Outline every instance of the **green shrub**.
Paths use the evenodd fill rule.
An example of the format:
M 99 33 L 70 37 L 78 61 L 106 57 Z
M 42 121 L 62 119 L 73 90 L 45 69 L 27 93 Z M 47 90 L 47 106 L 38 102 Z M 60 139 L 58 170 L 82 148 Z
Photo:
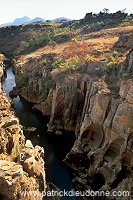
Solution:
M 121 70 L 119 74 L 119 76 L 121 79 L 122 80 L 127 80 L 131 78 L 131 77 L 128 71 L 126 70 Z
M 84 58 L 86 61 L 94 61 L 94 57 L 88 54 L 86 54 Z
M 127 71 L 125 74 L 124 72 L 121 76 L 121 79 L 124 80 L 128 80 L 130 77 L 129 73 Z
M 23 72 L 23 71 L 17 76 L 16 81 L 17 85 L 21 87 L 26 85 L 27 81 L 27 76 L 26 72 Z
M 42 89 L 41 96 L 42 100 L 46 100 L 48 96 L 48 92 L 47 89 L 43 88 L 45 89 Z
M 19 147 L 19 152 L 25 147 L 25 143 L 23 141 L 20 145 L 19 143 L 18 149 Z
M 51 40 L 48 44 L 54 48 L 55 48 L 55 47 L 57 44 L 55 41 Z
M 69 57 L 71 58 L 64 60 L 66 61 L 59 66 L 65 68 L 76 69 L 74 68 L 78 67 L 78 64 L 80 60 L 80 59 L 77 55 L 73 57 Z
M 58 68 L 59 66 L 59 61 L 57 60 L 53 62 L 52 65 L 54 68 Z
M 108 53 L 107 52 L 106 57 L 108 61 L 109 62 L 115 62 L 116 63 L 117 62 L 118 64 L 118 52 L 114 50 L 112 53 Z
M 55 82 L 54 81 L 53 79 L 52 81 L 51 73 L 49 72 L 45 81 L 44 88 L 42 89 L 41 96 L 42 100 L 46 100 L 51 89 L 52 91 L 55 90 L 56 86 Z
M 48 44 L 52 39 L 54 34 L 53 34 L 52 30 L 39 31 L 37 32 L 34 30 L 29 30 L 31 31 L 26 31 L 26 32 L 21 34 L 22 37 L 24 37 L 24 40 L 20 42 L 19 47 L 17 49 L 16 53 L 17 55 L 26 54 L 31 52 L 37 49 L 38 48 L 42 47 Z

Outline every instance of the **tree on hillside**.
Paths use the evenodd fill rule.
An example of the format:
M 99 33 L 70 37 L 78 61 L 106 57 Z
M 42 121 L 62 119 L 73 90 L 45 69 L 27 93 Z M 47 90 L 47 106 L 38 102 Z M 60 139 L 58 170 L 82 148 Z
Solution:
M 109 9 L 105 8 L 101 11 L 104 13 L 108 13 L 109 11 Z
M 121 11 L 123 13 L 125 13 L 127 9 L 126 8 Z

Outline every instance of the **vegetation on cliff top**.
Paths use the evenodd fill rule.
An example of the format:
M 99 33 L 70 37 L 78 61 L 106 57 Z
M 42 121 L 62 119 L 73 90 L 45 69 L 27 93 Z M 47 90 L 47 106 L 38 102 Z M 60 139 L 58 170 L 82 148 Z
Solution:
M 118 11 L 115 13 L 109 13 L 103 9 L 102 13 L 101 11 L 97 14 L 87 13 L 84 19 L 78 20 L 66 21 L 60 20 L 62 21 L 50 22 L 36 23 L 24 25 L 16 26 L 9 26 L 0 28 L 0 53 L 2 53 L 6 56 L 11 58 L 15 56 L 24 54 L 28 54 L 34 51 L 39 48 L 51 44 L 54 48 L 58 44 L 65 42 L 70 42 L 72 38 L 74 43 L 79 40 L 93 39 L 94 40 L 104 35 L 104 31 L 100 33 L 101 30 L 106 29 L 120 27 L 124 28 L 125 26 L 129 26 L 133 25 L 133 15 L 131 14 L 129 15 L 123 11 Z M 96 35 L 98 31 L 100 35 Z
M 49 77 L 41 93 L 43 94 L 41 96 L 43 100 L 48 96 L 50 89 L 56 87 L 53 85 L 51 85 L 52 81 L 52 77 L 62 76 L 64 72 L 65 73 L 71 73 L 84 74 L 86 73 L 93 76 L 101 77 L 114 71 L 116 65 L 124 60 L 126 54 L 129 49 L 124 50 L 123 52 L 117 51 L 113 48 L 114 44 L 118 41 L 119 36 L 123 35 L 123 34 L 127 36 L 131 34 L 133 30 L 133 14 L 128 15 L 122 11 L 118 11 L 115 13 L 108 13 L 106 9 L 101 12 L 97 13 L 99 14 L 87 13 L 84 19 L 79 20 L 65 21 L 48 22 L 38 23 L 16 26 L 9 26 L 0 28 L 0 37 L 1 41 L 0 46 L 0 52 L 1 52 L 8 57 L 14 58 L 14 60 L 18 66 L 22 66 L 22 70 L 26 73 L 20 73 L 16 80 L 18 86 L 23 87 L 27 82 L 26 68 L 39 67 L 37 66 L 48 67 L 52 72 L 52 76 Z M 124 79 L 128 78 L 127 72 L 123 72 L 120 77 Z

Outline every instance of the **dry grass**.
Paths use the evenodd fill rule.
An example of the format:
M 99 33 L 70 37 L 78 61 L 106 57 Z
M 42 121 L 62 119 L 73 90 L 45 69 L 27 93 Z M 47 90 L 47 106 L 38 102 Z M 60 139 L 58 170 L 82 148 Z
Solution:
M 128 26 L 124 27 L 120 27 L 105 29 L 101 30 L 97 32 L 92 32 L 88 34 L 81 34 L 80 36 L 80 34 L 76 37 L 80 40 L 81 38 L 81 40 L 85 39 L 83 40 L 94 38 L 98 38 L 100 37 L 105 38 L 109 38 L 118 37 L 123 34 L 131 34 L 133 31 L 133 26 Z
M 95 57 L 95 60 L 99 60 L 106 59 L 106 53 L 109 53 L 114 44 L 118 41 L 119 36 L 122 34 L 127 34 L 127 35 L 131 34 L 133 30 L 133 26 L 129 26 L 127 27 L 120 27 L 108 29 L 105 29 L 98 32 L 94 32 L 89 34 L 82 35 L 82 41 L 80 35 L 77 35 L 78 41 L 77 43 L 71 42 L 66 42 L 61 44 L 57 44 L 54 48 L 50 46 L 46 46 L 37 50 L 29 55 L 23 56 L 21 58 L 22 63 L 25 63 L 27 59 L 32 57 L 32 58 L 36 57 L 40 58 L 43 54 L 51 54 L 49 53 L 55 54 L 55 61 L 56 59 L 60 59 L 63 61 L 62 62 L 66 59 L 67 59 L 76 55 L 82 58 L 87 54 L 88 54 Z
M 117 43 L 118 37 L 114 37 L 112 38 L 100 38 L 90 39 L 86 40 L 86 42 L 88 45 L 89 46 L 93 47 L 94 49 L 92 50 L 96 50 L 102 52 L 111 50 L 109 49 L 112 48 L 112 47 L 115 43 L 116 41 Z

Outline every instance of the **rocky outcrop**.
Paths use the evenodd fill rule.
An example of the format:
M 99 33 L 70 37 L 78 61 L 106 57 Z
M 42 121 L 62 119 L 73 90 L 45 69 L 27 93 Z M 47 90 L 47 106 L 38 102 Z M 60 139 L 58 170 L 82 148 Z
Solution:
M 40 111 L 45 115 L 50 115 L 51 111 L 52 95 L 53 90 L 55 89 L 55 84 L 53 80 L 52 82 L 51 75 L 51 74 L 53 59 L 55 55 L 51 53 L 49 54 L 45 54 L 40 56 L 32 57 L 28 57 L 23 60 L 22 61 L 15 64 L 14 69 L 16 80 L 17 87 L 16 87 L 10 92 L 10 96 L 16 96 L 18 93 L 28 101 L 34 103 L 35 103 L 33 109 L 36 109 Z
M 16 81 L 18 90 L 19 90 L 19 94 L 24 97 L 27 101 L 35 103 L 39 103 L 43 97 L 43 90 L 47 89 L 48 82 L 50 78 L 50 72 L 52 68 L 53 59 L 54 55 L 50 54 L 46 55 L 44 53 L 44 55 L 36 57 L 35 58 L 31 57 L 26 58 L 20 62 L 16 63 L 14 69 L 16 77 Z M 47 93 L 46 96 L 47 98 Z
M 75 185 L 78 190 L 90 190 L 88 189 L 97 190 L 112 191 L 114 190 L 119 191 L 120 188 L 127 188 L 124 184 L 125 184 L 128 179 L 131 180 L 132 157 L 133 157 L 131 149 L 132 149 L 133 118 L 133 82 L 132 78 L 133 70 L 133 51 L 131 50 L 127 56 L 126 60 L 116 68 L 115 76 L 119 78 L 119 91 L 118 95 L 104 80 L 104 76 L 102 79 L 92 78 L 88 75 L 71 74 L 67 73 L 62 75 L 56 82 L 56 89 L 53 93 L 51 116 L 48 126 L 49 131 L 59 131 L 63 129 L 69 130 L 75 130 L 77 138 L 73 147 L 69 154 L 66 156 L 65 163 L 69 165 L 74 171 L 76 175 L 74 181 Z M 128 184 L 128 190 L 131 194 L 131 189 L 132 181 Z M 123 76 L 126 72 L 126 77 Z
M 121 75 L 123 79 L 129 79 L 129 78 L 133 79 L 133 50 L 131 50 L 127 56 L 125 62 L 121 63 L 118 68 L 117 71 L 118 69 L 118 75 Z
M 113 76 L 109 75 L 109 71 L 105 71 L 104 75 L 98 77 L 98 73 L 94 73 L 107 68 L 106 63 L 98 62 L 89 62 L 86 68 L 86 74 L 82 74 L 77 71 L 70 70 L 62 71 L 57 74 L 53 74 L 54 80 L 56 83 L 56 87 L 51 96 L 52 101 L 50 113 L 50 121 L 48 125 L 48 130 L 53 131 L 57 134 L 61 133 L 62 130 L 75 131 L 76 136 L 77 138 L 72 149 L 64 161 L 74 170 L 75 176 L 74 182 L 78 190 L 103 190 L 108 191 L 118 190 L 121 188 L 126 188 L 125 184 L 128 179 L 131 179 L 132 158 L 133 156 L 131 151 L 132 145 L 133 121 L 133 74 L 133 50 L 130 50 L 125 61 L 113 68 Z M 113 77 L 119 81 L 115 81 L 118 91 L 111 85 L 109 85 L 109 80 Z M 33 85 L 29 83 L 34 81 L 33 76 L 30 81 L 28 78 L 28 87 Z M 128 190 L 131 191 L 131 184 L 130 182 Z M 45 68 L 42 68 L 41 77 L 44 70 L 45 73 Z M 18 73 L 21 72 L 18 65 Z M 35 74 L 36 69 L 32 68 Z M 38 84 L 35 78 L 36 87 Z M 30 88 L 35 92 L 34 87 Z M 36 70 L 40 70 L 39 66 Z M 38 107 L 40 111 L 42 107 Z M 28 99 L 30 95 L 25 98 Z M 27 69 L 22 67 L 23 70 Z M 46 83 L 46 78 L 44 82 Z M 43 106 L 42 101 L 41 104 Z
M 123 49 L 129 49 L 133 48 L 132 43 L 133 45 L 133 34 L 129 35 L 122 35 L 119 39 L 115 44 L 114 47 L 118 49 L 118 48 L 122 47 L 121 51 Z
M 0 149 L 0 158 L 2 158 L 2 156 L 6 158 L 6 156 L 8 160 L 13 159 L 11 158 L 15 159 L 21 148 L 24 144 L 25 139 L 23 134 L 22 127 L 19 123 L 19 122 L 18 118 L 15 117 L 14 112 L 10 110 L 11 105 L 11 101 L 7 98 L 5 93 L 2 90 L 0 93 L 0 144 L 1 142 Z
M 128 179 L 132 180 L 131 171 L 132 165 L 132 160 L 133 156 L 132 154 L 133 120 L 133 82 L 132 78 L 127 80 L 122 80 L 120 85 L 119 96 L 114 95 L 113 96 L 111 92 L 99 91 L 93 82 L 86 92 L 84 107 L 82 112 L 81 125 L 78 137 L 70 153 L 66 156 L 65 162 L 75 171 L 77 176 L 74 181 L 78 188 L 81 189 L 105 190 L 105 191 L 114 189 L 127 188 L 124 185 Z M 127 57 L 126 61 L 119 66 L 119 69 L 124 68 L 122 69 L 132 73 L 133 65 L 133 51 L 131 51 Z M 131 189 L 132 181 L 128 185 L 128 189 L 131 195 Z
M 3 195 L 10 200 L 14 199 L 28 200 L 37 198 L 32 195 L 28 196 L 28 191 L 35 191 L 38 195 L 38 199 L 42 200 L 41 191 L 45 191 L 46 187 L 46 183 L 44 165 L 44 149 L 39 146 L 34 147 L 29 140 L 25 142 L 25 138 L 23 134 L 23 129 L 19 122 L 19 119 L 15 115 L 11 107 L 11 100 L 7 98 L 5 93 L 0 89 L 0 195 Z M 1 78 L 3 74 L 3 61 L 1 58 L 0 71 Z
M 83 108 L 84 97 L 84 93 L 86 89 L 86 84 L 89 79 L 88 75 L 87 77 L 86 75 L 81 77 L 76 74 L 74 75 L 76 76 L 71 76 L 70 74 L 66 75 L 67 74 L 63 75 L 62 73 L 62 77 L 58 82 L 56 86 L 56 90 L 53 93 L 52 103 L 52 107 L 50 121 L 48 125 L 48 129 L 49 131 L 60 130 L 64 129 L 70 131 L 75 131 L 77 124 L 78 124 L 79 116 L 81 114 L 82 106 Z
M 31 177 L 36 177 L 40 186 L 40 190 L 43 191 L 45 190 L 46 186 L 46 182 L 44 168 L 44 149 L 42 147 L 38 146 L 33 147 L 33 146 L 30 140 L 27 140 L 25 145 L 24 147 L 21 151 L 18 157 L 18 163 L 20 163 L 23 167 L 24 171 L 28 173 Z
M 1 170 L 0 177 L 0 193 L 7 197 L 9 200 L 12 199 L 16 200 L 19 199 L 23 200 L 24 199 L 28 200 L 33 199 L 37 199 L 33 196 L 35 195 L 28 196 L 28 191 L 33 191 L 38 194 L 37 197 L 40 200 L 42 199 L 39 182 L 36 180 L 38 179 L 32 176 L 29 176 L 29 173 L 26 173 L 23 168 L 23 166 L 11 161 L 1 160 L 0 163 L 0 172 Z

